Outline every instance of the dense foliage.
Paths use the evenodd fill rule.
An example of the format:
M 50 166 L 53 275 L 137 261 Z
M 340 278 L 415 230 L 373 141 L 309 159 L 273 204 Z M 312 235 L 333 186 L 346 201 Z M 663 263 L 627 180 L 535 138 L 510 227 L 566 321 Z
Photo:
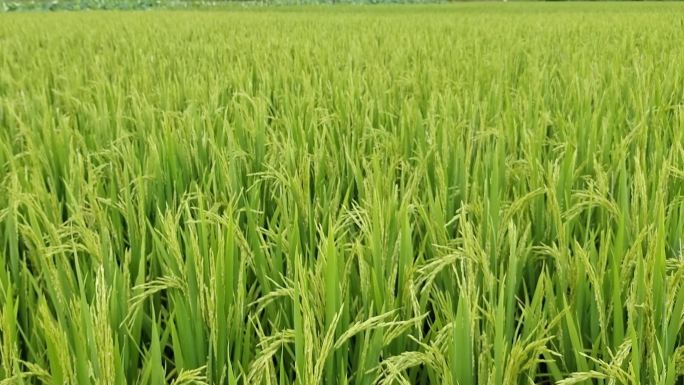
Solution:
M 221 9 L 239 7 L 254 7 L 292 5 L 330 4 L 342 3 L 349 4 L 406 3 L 418 3 L 422 4 L 443 2 L 446 0 L 0 0 L 0 12 L 31 11 L 72 11 L 95 10 L 142 10 L 165 9 Z
M 231 12 L 41 13 L 0 15 L 0 384 L 384 384 L 681 384 L 683 375 L 684 237 L 684 5 L 671 4 L 467 4 L 446 6 L 265 8 Z

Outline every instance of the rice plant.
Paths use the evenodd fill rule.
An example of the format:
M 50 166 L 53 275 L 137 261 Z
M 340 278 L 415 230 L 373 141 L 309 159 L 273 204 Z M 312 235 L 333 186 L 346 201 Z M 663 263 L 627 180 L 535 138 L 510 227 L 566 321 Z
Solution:
M 16 13 L 0 15 L 0 384 L 272 384 L 287 385 L 683 384 L 684 231 L 684 6 L 676 3 L 578 4 L 486 4 L 417 6 L 272 7 L 203 11 Z

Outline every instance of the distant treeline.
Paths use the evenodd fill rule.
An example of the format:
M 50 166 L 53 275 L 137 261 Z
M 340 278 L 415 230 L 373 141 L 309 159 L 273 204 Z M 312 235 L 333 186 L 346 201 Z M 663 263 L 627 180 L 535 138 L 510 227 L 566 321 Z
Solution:
M 321 4 L 342 3 L 349 4 L 412 3 L 416 4 L 423 3 L 463 2 L 468 0 L 18 0 L 12 1 L 0 0 L 0 12 L 23 11 L 47 11 L 70 10 L 140 10 L 158 8 L 167 8 L 171 9 L 215 7 L 226 6 L 233 4 L 250 5 L 290 5 Z M 573 0 L 539 0 L 543 1 L 575 1 Z M 495 2 L 505 0 L 489 0 Z
M 161 0 L 30 0 L 14 1 L 0 0 L 0 11 L 44 10 L 45 11 L 68 10 L 107 9 L 144 9 L 156 7 L 173 7 L 186 6 L 189 2 L 180 0 L 163 1 Z

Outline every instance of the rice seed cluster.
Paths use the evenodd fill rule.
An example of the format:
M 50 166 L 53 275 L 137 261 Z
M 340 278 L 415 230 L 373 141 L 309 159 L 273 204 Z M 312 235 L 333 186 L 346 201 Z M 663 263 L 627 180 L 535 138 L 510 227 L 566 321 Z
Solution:
M 478 4 L 390 7 L 319 7 L 197 12 L 0 14 L 0 384 L 291 384 L 295 385 L 486 384 L 681 384 L 684 371 L 683 325 L 684 295 L 684 69 L 684 5 L 672 4 Z

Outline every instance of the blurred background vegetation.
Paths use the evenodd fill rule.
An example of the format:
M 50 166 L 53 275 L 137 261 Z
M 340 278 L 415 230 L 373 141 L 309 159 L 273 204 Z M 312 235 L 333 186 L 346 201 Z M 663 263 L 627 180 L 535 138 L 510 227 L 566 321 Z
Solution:
M 23 11 L 43 11 L 76 10 L 141 10 L 157 8 L 181 9 L 188 8 L 221 7 L 239 5 L 245 6 L 254 5 L 290 5 L 344 3 L 349 4 L 396 3 L 440 3 L 451 2 L 455 0 L 13 0 L 0 0 L 0 12 Z M 545 0 L 549 1 L 568 1 L 566 0 Z M 490 0 L 494 1 L 505 1 L 503 0 Z
M 427 3 L 446 2 L 442 0 L 215 0 L 211 1 L 201 0 L 35 0 L 13 1 L 0 0 L 0 11 L 8 12 L 15 11 L 48 11 L 71 10 L 141 10 L 159 8 L 175 9 L 192 8 L 221 7 L 235 5 L 276 5 L 281 4 L 285 5 L 304 4 L 343 3 Z

